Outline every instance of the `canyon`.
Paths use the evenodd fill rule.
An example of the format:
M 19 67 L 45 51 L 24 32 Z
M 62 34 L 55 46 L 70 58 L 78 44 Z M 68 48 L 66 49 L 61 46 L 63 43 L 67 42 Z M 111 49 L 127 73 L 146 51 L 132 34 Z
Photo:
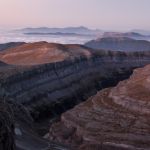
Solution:
M 96 91 L 101 89 L 105 87 L 115 85 L 118 81 L 126 78 L 132 73 L 132 69 L 138 67 L 144 66 L 150 62 L 149 52 L 128 53 L 124 52 L 117 52 L 98 50 L 93 50 L 88 48 L 81 45 L 66 45 L 56 44 L 44 42 L 34 43 L 24 44 L 15 48 L 8 49 L 0 53 L 0 60 L 7 65 L 2 66 L 0 72 L 0 83 L 1 83 L 0 87 L 2 96 L 4 95 L 10 98 L 15 98 L 15 101 L 26 106 L 34 117 L 38 119 L 42 113 L 48 110 L 54 110 L 59 113 L 60 113 L 66 109 L 62 107 L 71 107 L 70 105 L 74 106 L 74 104 L 78 103 L 84 99 L 86 100 L 89 96 L 93 95 Z M 47 112 L 53 115 L 54 112 Z M 58 105 L 56 110 L 55 105 Z
M 150 63 L 150 51 L 124 52 L 92 49 L 82 45 L 72 44 L 61 44 L 42 42 L 37 42 L 35 43 L 25 43 L 18 46 L 7 49 L 0 52 L 0 97 L 6 100 L 11 106 L 15 115 L 14 118 L 15 121 L 14 126 L 16 145 L 19 150 L 26 150 L 27 147 L 32 150 L 51 149 L 63 149 L 68 150 L 78 146 L 85 147 L 82 135 L 78 137 L 79 141 L 74 140 L 76 137 L 76 127 L 70 123 L 69 119 L 65 118 L 65 114 L 71 114 L 76 108 L 67 112 L 65 112 L 78 104 L 77 108 L 85 104 L 83 111 L 87 110 L 85 114 L 92 109 L 93 105 L 90 100 L 86 100 L 91 96 L 95 95 L 100 90 L 117 85 L 119 81 L 126 79 L 132 74 L 133 69 L 144 66 Z M 50 126 L 51 126 L 50 133 L 50 142 L 40 137 L 47 133 Z M 39 128 L 46 119 L 48 119 L 47 127 Z M 61 134 L 68 134 L 66 140 L 63 139 L 61 135 L 57 135 L 57 130 Z M 104 119 L 106 111 L 112 115 L 110 110 L 104 109 Z M 55 123 L 61 117 L 61 122 Z M 79 111 L 82 115 L 82 107 Z M 101 107 L 100 105 L 96 103 L 97 107 Z M 102 102 L 102 109 L 105 102 Z M 75 115 L 74 121 L 77 121 Z M 105 121 L 103 127 L 105 129 Z M 92 130 L 96 130 L 96 124 L 94 129 Z M 89 129 L 89 137 L 91 134 Z M 113 123 L 113 118 L 110 117 Z M 106 112 L 106 119 L 108 116 Z M 86 108 L 87 104 L 89 108 Z M 81 118 L 81 124 L 83 123 Z M 97 113 L 96 111 L 93 115 Z M 85 101 L 85 103 L 81 102 Z
M 74 149 L 87 150 L 101 150 L 99 149 L 107 150 L 111 149 L 118 150 L 148 150 L 150 146 L 150 127 L 149 123 L 150 109 L 150 72 L 150 65 L 146 66 L 146 67 L 134 70 L 133 75 L 129 79 L 122 81 L 116 86 L 111 88 L 107 88 L 99 92 L 94 96 L 90 97 L 87 101 L 80 104 L 71 110 L 68 111 L 61 116 L 61 121 L 56 123 L 51 126 L 50 131 L 49 138 L 57 141 L 71 145 Z

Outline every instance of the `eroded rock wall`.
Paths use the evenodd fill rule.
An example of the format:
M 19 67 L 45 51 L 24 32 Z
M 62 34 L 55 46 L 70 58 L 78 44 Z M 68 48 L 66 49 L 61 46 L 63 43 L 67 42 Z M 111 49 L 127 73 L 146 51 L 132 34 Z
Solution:
M 15 101 L 26 106 L 30 111 L 35 118 L 40 118 L 43 112 L 44 116 L 46 112 L 53 115 L 58 114 L 63 112 L 67 109 L 72 107 L 76 104 L 86 99 L 97 92 L 97 90 L 103 89 L 103 88 L 115 85 L 117 82 L 126 78 L 132 73 L 132 69 L 138 67 L 142 66 L 150 62 L 149 58 L 143 56 L 140 60 L 137 56 L 131 57 L 125 56 L 121 58 L 120 56 L 101 56 L 95 57 L 88 58 L 81 58 L 73 60 L 68 60 L 61 62 L 36 66 L 31 67 L 23 69 L 23 66 L 21 69 L 15 68 L 13 69 L 18 71 L 13 74 L 11 69 L 11 76 L 8 72 L 6 77 L 2 77 L 0 83 L 1 90 L 1 94 L 6 96 L 15 98 Z
M 99 92 L 94 96 L 90 97 L 87 101 L 80 104 L 73 109 L 68 111 L 61 116 L 61 121 L 52 125 L 50 129 L 50 139 L 56 141 L 62 142 L 72 146 L 72 148 L 79 149 L 88 149 L 92 150 L 99 149 L 105 149 L 109 150 L 113 149 L 122 150 L 148 150 L 150 147 L 150 127 L 149 123 L 150 107 L 150 88 L 149 84 L 150 70 L 150 64 L 144 68 L 135 70 L 132 76 L 127 80 L 120 82 L 116 87 L 110 88 L 105 89 Z

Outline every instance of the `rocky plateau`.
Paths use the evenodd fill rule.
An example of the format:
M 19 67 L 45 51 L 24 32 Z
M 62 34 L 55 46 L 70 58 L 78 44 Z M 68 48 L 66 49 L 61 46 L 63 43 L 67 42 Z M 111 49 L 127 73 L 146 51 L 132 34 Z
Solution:
M 4 49 L 0 52 L 0 97 L 2 101 L 6 101 L 6 105 L 11 108 L 13 113 L 8 114 L 6 117 L 14 118 L 11 127 L 8 122 L 8 128 L 12 129 L 11 132 L 7 138 L 10 139 L 10 144 L 19 150 L 69 150 L 73 148 L 84 148 L 86 142 L 82 136 L 78 136 L 76 131 L 77 127 L 69 123 L 69 119 L 66 119 L 66 123 L 62 119 L 65 114 L 63 114 L 61 118 L 62 121 L 55 125 L 56 120 L 59 120 L 61 114 L 86 100 L 91 96 L 95 95 L 100 90 L 117 85 L 119 81 L 126 79 L 132 74 L 133 69 L 144 66 L 150 63 L 150 51 L 127 52 L 113 51 L 97 49 L 99 50 L 92 49 L 82 45 L 72 44 L 68 44 L 64 45 L 60 44 L 43 42 L 38 42 L 34 43 L 23 43 L 17 46 Z M 41 138 L 44 134 L 48 132 L 50 126 L 51 126 L 50 133 L 50 140 Z M 66 129 L 66 141 L 61 136 L 57 135 L 57 128 L 60 135 Z M 92 139 L 91 131 L 92 125 L 89 123 L 89 135 Z M 88 115 L 88 110 L 92 109 L 93 105 L 91 102 L 86 112 Z M 112 115 L 109 119 L 113 121 L 114 114 L 108 111 Z M 94 127 L 95 125 L 94 132 L 98 128 L 92 120 Z M 107 127 L 104 121 L 103 129 L 108 128 Z M 82 105 L 82 104 L 72 109 L 74 110 Z M 107 109 L 103 111 L 105 121 L 105 113 Z M 73 140 L 77 136 L 79 141 Z M 95 139 L 96 146 L 98 146 L 97 140 Z M 101 134 L 106 133 L 106 132 L 102 130 Z M 100 113 L 91 114 L 89 113 L 90 116 Z M 113 130 L 110 123 L 110 128 L 108 129 Z M 116 136 L 112 134 L 115 141 Z M 73 136 L 68 140 L 67 139 L 71 135 Z M 107 135 L 111 142 L 111 137 Z M 118 134 L 119 126 L 116 131 Z M 118 105 L 121 105 L 118 99 Z M 102 104 L 102 108 L 98 109 L 103 109 L 103 101 Z M 59 131 L 62 127 L 64 130 Z M 98 108 L 99 104 L 95 104 Z M 95 138 L 99 138 L 99 136 L 95 136 Z M 94 144 L 90 140 L 89 143 Z M 120 107 L 120 109 L 125 107 L 124 106 Z M 120 138 L 119 133 L 117 138 Z M 84 111 L 86 110 L 86 104 Z M 72 111 L 66 113 L 66 114 L 72 112 Z M 106 112 L 106 118 L 108 117 Z M 76 123 L 76 117 L 74 119 Z M 81 120 L 81 126 L 82 124 L 82 118 Z M 89 139 L 91 139 L 87 136 L 85 136 Z M 15 140 L 15 146 L 13 145 Z M 7 150 L 4 148 L 1 150 Z M 89 102 L 88 100 L 85 104 Z M 15 138 L 13 142 L 13 137 Z M 9 148 L 8 150 L 13 150 Z

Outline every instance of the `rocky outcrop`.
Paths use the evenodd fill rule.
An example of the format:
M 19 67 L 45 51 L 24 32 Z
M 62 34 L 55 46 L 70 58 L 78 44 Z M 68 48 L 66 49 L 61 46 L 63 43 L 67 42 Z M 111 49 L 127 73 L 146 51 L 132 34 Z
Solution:
M 117 36 L 104 37 L 94 40 L 90 41 L 86 43 L 85 42 L 85 46 L 90 47 L 88 48 L 99 49 L 109 50 L 126 51 L 149 51 L 150 49 L 150 43 L 149 41 L 141 40 L 137 40 L 129 38 L 130 37 L 115 35 Z
M 110 88 L 105 89 L 99 92 L 94 96 L 91 97 L 86 101 L 65 113 L 61 117 L 61 121 L 52 125 L 50 129 L 50 133 L 49 135 L 51 140 L 62 142 L 72 146 L 76 149 L 85 150 L 105 149 L 110 150 L 114 149 L 117 150 L 148 150 L 150 147 L 150 123 L 149 125 L 150 109 L 150 65 L 143 68 L 135 70 L 132 76 L 127 80 L 120 82 L 116 87 Z

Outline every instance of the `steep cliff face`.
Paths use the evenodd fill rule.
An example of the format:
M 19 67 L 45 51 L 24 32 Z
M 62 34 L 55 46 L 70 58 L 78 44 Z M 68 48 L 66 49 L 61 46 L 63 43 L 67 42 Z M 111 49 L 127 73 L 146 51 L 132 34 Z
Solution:
M 50 139 L 61 142 L 71 145 L 77 149 L 84 150 L 106 149 L 124 150 L 144 150 L 149 149 L 150 145 L 150 123 L 149 125 L 150 109 L 150 65 L 143 68 L 135 70 L 132 76 L 127 80 L 120 82 L 116 87 L 110 88 L 105 89 L 99 92 L 94 96 L 91 97 L 86 101 L 65 113 L 61 117 L 61 122 L 56 123 L 50 127 Z
M 63 149 L 67 150 L 70 149 L 65 146 L 59 145 L 59 141 L 65 144 L 64 139 L 60 138 L 58 141 L 59 135 L 56 139 L 57 144 L 39 138 L 35 132 L 36 124 L 32 121 L 41 121 L 41 119 L 47 118 L 52 119 L 57 117 L 62 113 L 80 103 L 88 98 L 92 95 L 96 94 L 97 90 L 116 85 L 119 81 L 127 78 L 132 72 L 133 68 L 143 66 L 150 63 L 150 52 L 137 52 L 133 53 L 117 52 L 90 49 L 81 45 L 65 45 L 43 42 L 24 44 L 15 48 L 8 49 L 0 52 L 0 96 L 9 99 L 9 103 L 13 109 L 15 117 L 15 124 L 14 128 L 16 144 L 17 148 L 23 150 L 29 149 L 33 150 L 50 149 Z M 70 126 L 66 128 L 66 124 L 64 122 L 64 129 L 62 124 L 55 125 L 61 127 L 62 131 L 67 130 L 66 138 L 71 135 L 74 135 L 67 141 L 75 141 L 75 146 L 77 145 L 75 140 L 76 134 L 74 134 L 76 128 Z M 57 130 L 54 129 L 52 141 L 54 141 Z M 78 138 L 77 144 L 82 142 L 82 138 Z M 95 145 L 95 149 L 100 147 L 99 145 Z M 83 150 L 85 147 L 83 144 Z M 92 144 L 88 147 L 92 146 Z
M 115 85 L 117 82 L 126 78 L 131 74 L 133 68 L 142 66 L 146 64 L 150 63 L 150 52 L 137 52 L 133 53 L 117 52 L 106 51 L 98 50 L 98 51 L 90 49 L 80 45 L 69 45 L 51 44 L 44 42 L 25 44 L 14 49 L 9 49 L 0 53 L 0 58 L 3 62 L 10 64 L 0 68 L 0 82 L 1 96 L 5 96 L 10 98 L 14 98 L 16 102 L 25 105 L 31 113 L 35 120 L 36 119 L 47 117 L 47 115 L 52 118 L 58 114 L 60 114 L 70 108 L 77 104 L 86 99 L 90 96 L 96 93 L 96 91 L 107 87 Z M 23 54 L 27 52 L 27 56 Z M 17 58 L 21 57 L 21 59 Z M 43 58 L 47 57 L 47 59 Z
M 149 51 L 150 49 L 150 42 L 145 40 L 137 40 L 124 36 L 123 37 L 118 35 L 117 37 L 117 35 L 115 36 L 103 37 L 96 40 L 93 40 L 86 43 L 85 46 L 90 47 L 88 48 L 99 49 L 110 50 L 127 51 Z

